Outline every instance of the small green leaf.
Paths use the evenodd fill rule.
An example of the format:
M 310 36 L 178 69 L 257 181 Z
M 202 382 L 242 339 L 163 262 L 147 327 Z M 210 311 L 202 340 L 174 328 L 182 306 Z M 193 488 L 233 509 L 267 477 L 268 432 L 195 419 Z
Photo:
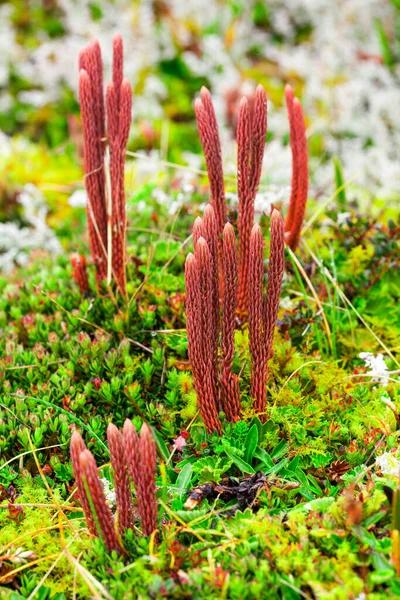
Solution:
M 289 459 L 287 458 L 285 458 L 282 460 L 267 471 L 269 474 L 273 474 L 275 475 L 278 473 L 288 465 Z
M 258 430 L 257 425 L 253 424 L 247 434 L 245 441 L 245 453 L 244 458 L 246 462 L 250 464 L 252 460 L 253 456 L 258 444 Z
M 166 463 L 169 459 L 169 452 L 167 447 L 161 435 L 156 428 L 151 426 L 151 429 L 155 439 L 157 447 L 162 458 Z
M 270 455 L 263 449 L 258 447 L 254 452 L 253 456 L 259 459 L 267 469 L 270 469 L 274 467 L 274 464 Z
M 179 490 L 179 497 L 181 498 L 188 488 L 190 484 L 192 477 L 193 468 L 192 464 L 189 463 L 184 466 L 180 472 L 176 481 L 176 486 Z
M 309 485 L 308 482 L 307 478 L 303 471 L 302 470 L 298 468 L 295 472 L 296 477 L 299 482 L 306 487 Z
M 286 454 L 289 448 L 288 444 L 285 440 L 281 440 L 274 449 L 271 454 L 271 458 L 277 460 Z
M 337 201 L 339 207 L 341 211 L 345 211 L 347 205 L 347 201 L 345 188 L 345 184 L 343 176 L 343 172 L 341 163 L 338 157 L 335 156 L 333 160 L 334 164 L 335 180 L 336 185 Z
M 243 472 L 248 474 L 252 474 L 255 473 L 254 469 L 246 462 L 231 452 L 227 450 L 225 450 L 226 454 L 239 469 Z
M 319 496 L 323 496 L 323 492 L 321 488 L 316 480 L 312 475 L 308 475 L 307 477 L 309 482 L 309 489 Z
M 379 43 L 380 43 L 383 62 L 389 67 L 391 67 L 395 64 L 395 60 L 391 49 L 390 44 L 388 37 L 380 20 L 375 18 L 374 21 L 376 31 L 379 39 Z

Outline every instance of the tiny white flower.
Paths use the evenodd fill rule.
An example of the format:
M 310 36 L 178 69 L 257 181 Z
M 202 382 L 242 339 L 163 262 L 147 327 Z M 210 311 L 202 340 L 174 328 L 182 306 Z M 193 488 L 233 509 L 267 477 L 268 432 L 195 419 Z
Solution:
M 165 204 L 169 201 L 169 196 L 162 190 L 158 188 L 157 188 L 152 191 L 152 196 L 156 201 L 159 204 Z
M 146 208 L 146 204 L 145 200 L 141 200 L 137 203 L 136 208 L 136 209 L 138 213 L 142 213 Z
M 347 221 L 351 215 L 351 214 L 352 213 L 348 212 L 337 213 L 337 223 L 339 227 L 343 226 Z
M 400 476 L 400 461 L 392 454 L 387 452 L 376 458 L 375 463 L 377 467 L 381 470 L 382 474 L 387 475 L 396 476 Z
M 293 307 L 293 301 L 289 296 L 285 296 L 287 297 L 281 298 L 280 303 L 280 308 L 282 308 L 285 310 L 291 310 Z
M 68 203 L 71 207 L 76 208 L 86 207 L 87 201 L 87 195 L 85 190 L 81 189 L 80 190 L 76 190 L 68 199 Z

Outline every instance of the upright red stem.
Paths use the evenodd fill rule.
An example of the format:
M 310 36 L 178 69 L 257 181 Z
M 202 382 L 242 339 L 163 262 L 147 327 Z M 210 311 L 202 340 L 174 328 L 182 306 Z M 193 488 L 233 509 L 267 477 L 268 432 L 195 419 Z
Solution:
M 94 458 L 90 451 L 86 449 L 81 452 L 79 458 L 81 475 L 89 498 L 92 503 L 99 527 L 107 549 L 110 553 L 114 550 L 121 555 L 121 548 L 118 542 L 114 527 L 114 520 L 110 509 L 107 503 L 102 485 L 98 475 L 97 466 Z
M 288 213 L 285 222 L 286 242 L 293 251 L 297 248 L 300 238 L 302 225 L 304 220 L 308 191 L 308 156 L 305 123 L 302 108 L 300 102 L 295 96 L 291 87 L 288 84 L 285 88 L 285 94 L 289 119 L 290 129 L 290 139 L 292 155 L 292 176 L 291 195 Z
M 194 105 L 199 133 L 202 146 L 206 161 L 207 170 L 210 182 L 211 196 L 211 204 L 215 213 L 218 234 L 222 233 L 226 220 L 226 207 L 222 161 L 222 154 L 218 126 L 210 92 L 203 86 L 200 94 L 200 98 L 195 101 Z
M 104 152 L 104 143 L 100 133 L 101 127 L 99 123 L 104 113 L 98 107 L 97 95 L 94 90 L 94 84 L 86 70 L 81 69 L 79 79 L 79 91 L 82 119 L 82 124 L 84 144 L 84 160 L 85 184 L 88 198 L 87 211 L 89 240 L 91 252 L 96 268 L 96 276 L 98 283 L 106 278 L 107 268 L 107 216 L 105 196 L 105 186 L 103 156 Z
M 70 452 L 72 464 L 72 467 L 78 494 L 78 498 L 83 510 L 89 531 L 92 535 L 97 537 L 98 534 L 92 512 L 87 497 L 82 475 L 80 464 L 80 454 L 87 448 L 79 432 L 75 430 L 71 437 L 70 444 Z
M 238 155 L 238 196 L 239 200 L 238 221 L 239 251 L 239 278 L 238 301 L 238 314 L 242 320 L 246 320 L 248 308 L 250 235 L 254 221 L 254 204 L 261 176 L 263 158 L 267 127 L 267 100 L 265 91 L 262 86 L 258 86 L 256 91 L 253 118 L 251 118 L 248 101 L 245 97 L 241 100 L 238 113 L 237 135 Z
M 154 438 L 148 425 L 143 423 L 140 433 L 139 447 L 141 459 L 140 482 L 141 493 L 138 499 L 138 506 L 144 535 L 149 536 L 157 529 L 157 514 L 156 491 L 156 447 Z
M 122 537 L 127 529 L 133 529 L 133 509 L 132 496 L 129 483 L 126 458 L 124 450 L 122 435 L 116 426 L 110 423 L 107 429 L 107 436 L 112 468 L 114 473 L 114 482 L 116 497 L 116 502 L 118 513 L 118 531 Z
M 256 224 L 252 230 L 250 246 L 249 302 L 249 329 L 250 351 L 252 362 L 251 387 L 251 395 L 254 400 L 254 409 L 260 414 L 260 418 L 264 421 L 266 406 L 266 388 L 268 373 L 268 363 L 273 354 L 273 337 L 278 313 L 284 267 L 284 225 L 280 214 L 275 208 L 271 214 L 270 231 L 270 255 L 268 271 L 268 279 L 266 297 L 263 296 L 263 277 L 264 273 L 263 260 L 263 241 L 261 228 Z
M 199 409 L 208 432 L 217 431 L 222 432 L 217 407 L 217 374 L 214 364 L 214 341 L 215 337 L 212 328 L 212 279 L 210 275 L 210 252 L 206 241 L 200 236 L 195 247 L 195 255 L 188 253 L 185 268 L 188 350 L 194 377 L 194 385 L 197 397 Z
M 232 365 L 235 351 L 234 344 L 237 299 L 238 275 L 235 234 L 232 226 L 228 223 L 224 226 L 223 236 L 222 255 L 223 289 L 222 312 L 221 353 L 222 360 L 220 377 L 221 399 L 222 407 L 229 421 L 239 420 L 241 409 L 239 382 L 238 378 L 232 371 Z

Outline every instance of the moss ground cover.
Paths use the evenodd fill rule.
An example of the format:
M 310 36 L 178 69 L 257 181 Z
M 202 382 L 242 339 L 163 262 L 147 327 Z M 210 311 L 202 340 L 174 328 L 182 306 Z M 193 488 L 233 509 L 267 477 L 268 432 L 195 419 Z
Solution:
M 377 466 L 376 457 L 383 455 L 398 465 L 398 418 L 399 308 L 398 233 L 393 214 L 373 222 L 353 211 L 341 226 L 315 223 L 296 258 L 286 249 L 286 271 L 268 389 L 268 419 L 262 424 L 254 415 L 249 397 L 249 362 L 246 326 L 236 332 L 235 372 L 241 373 L 242 420 L 235 424 L 225 422 L 223 436 L 207 435 L 198 415 L 187 356 L 184 303 L 183 265 L 192 218 L 200 212 L 201 197 L 184 206 L 174 223 L 154 202 L 145 188 L 129 200 L 131 223 L 129 238 L 128 303 L 95 291 L 94 275 L 89 268 L 92 293 L 83 299 L 72 277 L 67 252 L 56 259 L 43 252 L 34 254 L 26 268 L 1 279 L 0 315 L 4 350 L 1 361 L 1 490 L 2 596 L 26 599 L 39 586 L 43 598 L 98 597 L 122 598 L 131 593 L 141 597 L 206 597 L 212 591 L 215 597 L 250 598 L 269 590 L 270 597 L 359 597 L 363 592 L 377 598 L 400 593 L 390 537 L 392 511 L 384 490 L 397 487 L 396 470 Z M 158 540 L 133 535 L 127 542 L 131 555 L 125 559 L 107 555 L 101 541 L 90 541 L 78 503 L 71 498 L 73 479 L 68 450 L 71 431 L 77 428 L 96 457 L 105 479 L 111 481 L 105 431 L 110 420 L 120 427 L 128 416 L 138 426 L 145 419 L 155 431 L 161 463 L 157 487 L 162 529 Z M 266 477 L 254 502 L 237 507 L 238 498 L 209 497 L 190 510 L 184 507 L 188 494 L 195 486 L 245 480 L 260 471 Z M 384 353 L 387 374 L 371 375 L 360 352 Z M 85 232 L 74 231 L 69 247 L 84 246 Z M 146 198 L 146 211 L 137 211 L 138 199 Z M 157 209 L 157 224 L 152 217 Z

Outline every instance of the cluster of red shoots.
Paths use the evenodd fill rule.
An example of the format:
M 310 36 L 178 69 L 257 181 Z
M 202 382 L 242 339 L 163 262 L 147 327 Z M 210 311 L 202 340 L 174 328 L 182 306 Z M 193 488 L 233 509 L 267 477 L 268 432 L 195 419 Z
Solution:
M 131 486 L 132 481 L 136 492 L 137 506 L 143 533 L 147 536 L 151 535 L 157 528 L 156 477 L 156 448 L 154 438 L 148 425 L 143 423 L 139 436 L 132 422 L 126 419 L 122 434 L 114 424 L 108 424 L 107 437 L 113 475 L 116 498 L 116 522 L 107 501 L 94 457 L 87 448 L 80 434 L 76 431 L 72 434 L 70 446 L 71 457 L 77 492 L 85 517 L 88 529 L 92 535 L 103 539 L 108 551 L 123 552 L 123 538 L 126 531 L 134 528 L 135 514 Z
M 248 302 L 248 292 L 250 237 L 254 221 L 254 202 L 260 182 L 267 130 L 267 98 L 264 88 L 259 84 L 251 103 L 246 96 L 241 99 L 238 110 L 236 134 L 237 146 L 237 165 L 238 217 L 237 223 L 239 266 L 238 279 L 238 314 L 246 317 Z M 292 250 L 296 249 L 299 243 L 305 213 L 308 191 L 308 158 L 305 123 L 301 103 L 294 95 L 292 88 L 288 84 L 285 88 L 285 95 L 289 120 L 292 157 L 292 178 L 290 204 L 284 227 L 286 242 Z M 227 217 L 221 146 L 217 121 L 210 93 L 204 86 L 200 94 L 200 98 L 195 101 L 195 110 L 199 133 L 205 157 L 210 184 L 210 201 L 215 213 L 219 235 L 221 236 Z
M 238 248 L 233 226 L 227 222 L 227 215 L 220 140 L 217 121 L 210 93 L 206 88 L 202 88 L 200 98 L 195 101 L 195 111 L 210 182 L 211 203 L 205 209 L 203 219 L 196 219 L 193 230 L 194 253 L 187 256 L 185 271 L 188 345 L 199 409 L 208 432 L 217 431 L 221 434 L 220 407 L 229 421 L 240 419 L 241 407 L 239 381 L 232 369 L 234 354 L 234 339 L 236 316 L 243 322 L 248 319 L 250 352 L 252 365 L 250 391 L 255 410 L 263 420 L 266 412 L 266 391 L 269 361 L 273 354 L 273 337 L 278 312 L 284 266 L 284 249 L 285 241 L 293 251 L 298 245 L 305 211 L 308 189 L 308 162 L 304 119 L 301 105 L 290 87 L 286 85 L 285 93 L 289 117 L 293 162 L 292 189 L 289 209 L 285 224 L 276 208 L 272 212 L 270 222 L 270 251 L 267 289 L 264 295 L 264 243 L 260 226 L 254 223 L 254 203 L 260 181 L 267 129 L 267 99 L 263 86 L 257 86 L 252 111 L 246 97 L 240 101 L 237 120 L 238 174 L 238 195 L 239 203 L 237 227 Z
M 91 256 L 96 268 L 97 283 L 105 281 L 109 284 L 113 279 L 122 294 L 126 294 L 126 222 L 124 176 L 125 155 L 131 121 L 132 101 L 132 90 L 128 81 L 123 78 L 123 47 L 121 35 L 115 34 L 113 41 L 113 57 L 112 80 L 108 83 L 104 100 L 103 79 L 103 66 L 100 47 L 97 39 L 92 40 L 80 53 L 79 62 L 79 90 L 83 135 L 85 184 L 88 198 L 87 207 L 88 229 Z M 77 278 L 78 273 L 73 266 L 74 276 L 81 289 L 82 278 Z
M 234 345 L 235 326 L 238 303 L 238 259 L 234 229 L 230 223 L 225 223 L 220 246 L 214 209 L 209 204 L 205 209 L 203 219 L 197 218 L 193 227 L 194 253 L 188 253 L 185 268 L 188 348 L 199 409 L 208 432 L 222 432 L 219 411 L 220 406 L 229 421 L 239 420 L 241 409 L 239 381 L 232 369 L 235 350 Z M 251 385 L 251 395 L 254 400 L 254 408 L 262 420 L 266 410 L 266 387 L 269 361 L 272 355 L 273 334 L 278 312 L 284 264 L 284 224 L 279 212 L 275 208 L 271 214 L 270 235 L 270 253 L 267 292 L 264 296 L 264 248 L 262 232 L 258 224 L 253 225 L 249 242 L 249 300 L 248 309 L 250 352 L 252 362 Z

